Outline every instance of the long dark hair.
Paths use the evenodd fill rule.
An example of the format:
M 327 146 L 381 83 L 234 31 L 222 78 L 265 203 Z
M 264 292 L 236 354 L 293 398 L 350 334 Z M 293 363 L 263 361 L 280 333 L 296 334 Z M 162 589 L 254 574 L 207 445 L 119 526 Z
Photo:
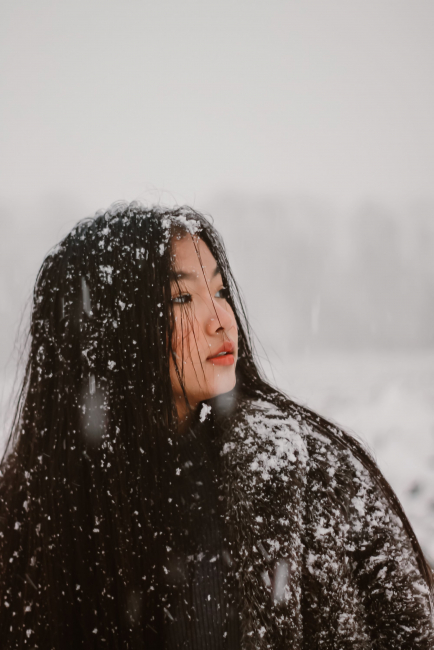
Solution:
M 170 358 L 177 364 L 171 345 L 174 323 L 171 295 L 173 276 L 172 240 L 175 235 L 201 237 L 217 261 L 238 326 L 239 340 L 236 397 L 267 396 L 289 409 L 291 401 L 265 381 L 255 363 L 247 320 L 236 284 L 231 273 L 222 241 L 210 220 L 191 208 L 146 208 L 137 203 L 119 203 L 92 218 L 81 221 L 43 261 L 34 290 L 28 361 L 13 426 L 1 467 L 0 564 L 0 636 L 3 648 L 71 648 L 84 647 L 158 648 L 164 621 L 159 596 L 161 561 L 170 521 L 167 516 L 167 496 L 171 487 L 170 458 L 177 422 L 170 378 Z M 417 541 L 395 495 L 366 452 L 348 436 L 348 444 L 369 469 L 400 514 L 412 540 L 421 570 L 431 587 L 430 574 Z M 183 386 L 182 372 L 178 365 L 178 376 Z

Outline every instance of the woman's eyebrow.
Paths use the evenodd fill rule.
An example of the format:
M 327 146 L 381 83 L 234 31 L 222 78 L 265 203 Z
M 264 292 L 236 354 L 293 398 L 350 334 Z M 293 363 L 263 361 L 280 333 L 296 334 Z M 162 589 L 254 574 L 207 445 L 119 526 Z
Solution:
M 179 280 L 187 280 L 194 281 L 198 279 L 197 273 L 193 272 L 189 272 L 180 270 L 175 270 L 170 273 L 172 281 Z M 219 274 L 221 274 L 221 268 L 217 265 L 212 273 L 211 280 Z

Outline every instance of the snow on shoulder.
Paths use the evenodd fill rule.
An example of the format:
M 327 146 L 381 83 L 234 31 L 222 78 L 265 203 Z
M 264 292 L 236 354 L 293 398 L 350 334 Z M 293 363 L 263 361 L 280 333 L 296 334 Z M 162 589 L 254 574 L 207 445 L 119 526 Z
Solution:
M 272 476 L 278 475 L 283 481 L 287 480 L 288 474 L 295 466 L 306 465 L 308 454 L 306 445 L 302 433 L 302 427 L 296 419 L 289 416 L 274 404 L 265 400 L 259 399 L 245 403 L 241 420 L 234 429 L 235 437 L 224 445 L 222 453 L 227 454 L 237 450 L 237 454 L 241 454 L 248 459 L 251 471 L 259 474 L 264 481 L 270 480 Z

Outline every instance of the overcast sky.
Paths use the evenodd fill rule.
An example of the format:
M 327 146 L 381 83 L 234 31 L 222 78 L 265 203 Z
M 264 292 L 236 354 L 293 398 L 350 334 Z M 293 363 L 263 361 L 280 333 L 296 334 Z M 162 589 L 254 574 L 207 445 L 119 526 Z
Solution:
M 428 0 L 130 0 L 1 0 L 0 40 L 1 114 L 1 200 L 5 204 L 39 201 L 54 195 L 69 196 L 87 214 L 120 198 L 170 198 L 202 207 L 212 195 L 224 191 L 310 193 L 347 206 L 367 197 L 396 202 L 433 197 L 434 159 L 434 2 Z

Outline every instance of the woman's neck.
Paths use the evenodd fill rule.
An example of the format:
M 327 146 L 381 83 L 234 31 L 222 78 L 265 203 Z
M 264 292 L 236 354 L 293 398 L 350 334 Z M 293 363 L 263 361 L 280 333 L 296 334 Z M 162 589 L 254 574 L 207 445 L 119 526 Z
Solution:
M 181 434 L 185 433 L 189 428 L 194 419 L 195 414 L 197 409 L 197 404 L 193 405 L 189 408 L 182 396 L 180 396 L 176 404 L 178 420 L 178 433 Z

